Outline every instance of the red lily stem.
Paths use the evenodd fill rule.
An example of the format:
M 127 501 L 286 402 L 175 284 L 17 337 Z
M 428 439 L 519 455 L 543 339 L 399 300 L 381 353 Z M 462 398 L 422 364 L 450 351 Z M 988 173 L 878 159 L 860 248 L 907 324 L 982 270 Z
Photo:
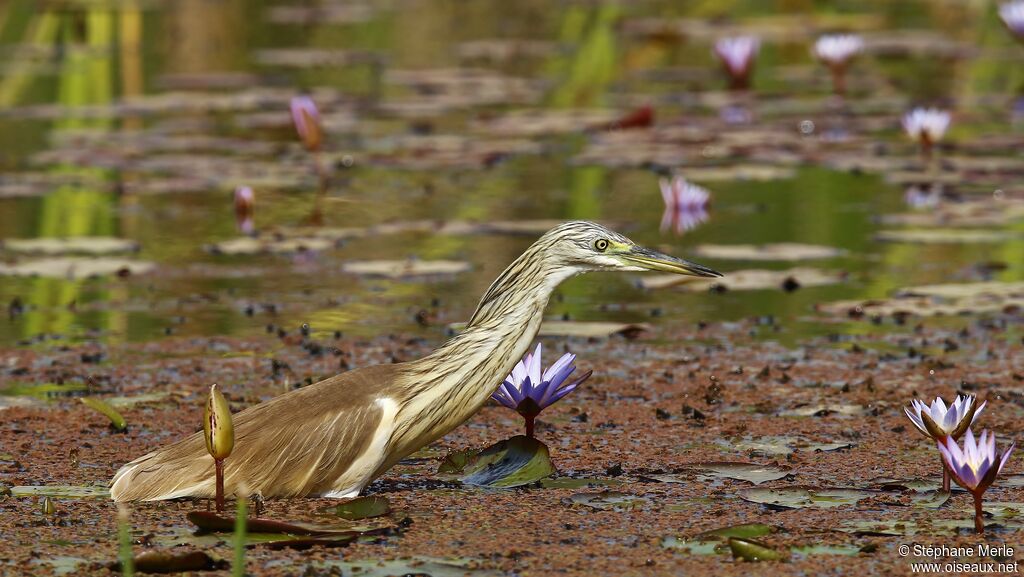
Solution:
M 319 185 L 319 193 L 322 195 L 326 194 L 327 190 L 328 179 L 326 171 L 323 166 L 319 151 L 317 150 L 312 152 L 316 172 L 318 177 Z
M 943 457 L 940 454 L 940 462 L 942 469 L 943 474 L 942 491 L 949 493 L 951 487 L 951 476 L 948 468 Z
M 215 459 L 216 483 L 216 509 L 218 513 L 223 512 L 224 508 L 224 476 L 223 459 Z
M 846 89 L 845 86 L 845 67 L 841 65 L 837 65 L 830 67 L 832 75 L 833 87 L 834 94 L 841 97 L 845 96 Z
M 525 416 L 526 430 L 526 435 L 530 438 L 534 438 L 535 422 L 535 416 Z
M 923 159 L 926 163 L 930 163 L 932 159 L 933 144 L 930 138 L 926 136 L 923 136 L 920 141 L 921 147 L 921 151 Z
M 983 512 L 982 499 L 983 493 L 979 491 L 973 494 L 975 507 L 975 528 L 976 534 L 983 534 L 984 532 Z

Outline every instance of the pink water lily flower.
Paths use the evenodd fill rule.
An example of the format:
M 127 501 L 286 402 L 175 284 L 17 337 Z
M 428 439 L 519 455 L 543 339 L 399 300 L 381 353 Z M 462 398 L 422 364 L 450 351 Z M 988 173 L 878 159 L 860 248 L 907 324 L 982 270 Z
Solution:
M 661 224 L 662 232 L 672 229 L 678 234 L 692 229 L 707 221 L 709 217 L 707 210 L 710 200 L 710 192 L 705 188 L 687 181 L 683 177 L 677 176 L 671 180 L 661 179 L 659 183 L 665 207 L 663 213 Z
M 251 235 L 254 230 L 253 214 L 254 210 L 254 194 L 252 189 L 247 186 L 238 186 L 234 192 L 234 207 L 236 219 L 236 224 L 241 232 Z
M 317 106 L 310 96 L 302 96 L 292 97 L 290 105 L 292 120 L 299 137 L 306 149 L 312 152 L 319 150 L 322 143 L 322 135 L 321 120 Z
M 760 43 L 758 38 L 751 36 L 723 37 L 714 44 L 713 53 L 719 58 L 730 78 L 730 87 L 735 90 L 743 90 L 749 87 L 754 61 L 759 51 Z

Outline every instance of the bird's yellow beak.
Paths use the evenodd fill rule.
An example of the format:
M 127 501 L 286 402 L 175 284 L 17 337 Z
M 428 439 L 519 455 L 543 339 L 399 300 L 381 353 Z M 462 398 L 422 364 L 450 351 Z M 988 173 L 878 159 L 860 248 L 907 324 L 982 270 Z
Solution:
M 652 271 L 659 271 L 677 274 L 701 277 L 722 277 L 722 274 L 708 267 L 646 248 L 633 245 L 617 255 L 628 264 Z

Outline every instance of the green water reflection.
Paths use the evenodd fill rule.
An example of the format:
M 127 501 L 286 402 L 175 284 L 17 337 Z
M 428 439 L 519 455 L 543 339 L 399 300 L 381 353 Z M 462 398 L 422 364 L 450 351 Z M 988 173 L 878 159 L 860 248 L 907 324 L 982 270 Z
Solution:
M 414 1 L 395 6 L 370 2 L 368 16 L 343 23 L 284 24 L 265 17 L 277 3 L 255 0 L 41 4 L 28 0 L 0 4 L 0 108 L 59 104 L 67 113 L 55 116 L 0 116 L 0 169 L 26 171 L 36 155 L 75 135 L 130 134 L 158 125 L 192 122 L 216 134 L 277 141 L 285 149 L 291 131 L 237 128 L 225 114 L 109 115 L 81 112 L 172 89 L 185 77 L 211 78 L 228 73 L 260 73 L 267 86 L 329 87 L 363 99 L 379 81 L 372 67 L 266 68 L 257 63 L 256 51 L 274 48 L 342 49 L 377 52 L 389 70 L 459 67 L 458 47 L 464 42 L 499 39 L 542 40 L 547 50 L 485 64 L 491 70 L 540 80 L 545 87 L 537 104 L 551 109 L 637 105 L 648 99 L 658 103 L 659 119 L 687 122 L 681 92 L 693 88 L 716 90 L 723 86 L 705 40 L 627 34 L 623 22 L 643 18 L 730 18 L 770 29 L 780 21 L 794 28 L 793 37 L 766 42 L 754 82 L 760 92 L 779 96 L 794 88 L 780 69 L 812 66 L 798 23 L 805 17 L 865 30 L 919 29 L 978 48 L 983 57 L 951 60 L 916 54 L 881 57 L 854 70 L 872 90 L 913 100 L 957 101 L 961 106 L 1009 100 L 1022 86 L 1019 49 L 1001 27 L 991 3 L 875 2 L 698 2 L 584 3 L 552 9 L 544 2 Z M 136 239 L 143 247 L 137 257 L 162 265 L 156 277 L 93 280 L 0 278 L 0 304 L 19 298 L 30 308 L 15 320 L 0 319 L 0 343 L 10 343 L 45 333 L 133 340 L 157 339 L 169 329 L 181 334 L 255 334 L 268 323 L 367 334 L 398 330 L 442 336 L 442 322 L 425 329 L 413 322 L 417 312 L 440 300 L 444 322 L 464 319 L 492 278 L 531 241 L 508 236 L 435 236 L 417 233 L 360 239 L 310 260 L 282 256 L 216 257 L 203 250 L 204 244 L 236 236 L 227 190 L 208 189 L 161 195 L 119 194 L 117 184 L 129 168 L 55 163 L 44 169 L 97 185 L 60 184 L 38 197 L 0 198 L 0 238 L 114 236 Z M 710 221 L 681 237 L 659 232 L 662 207 L 654 170 L 571 164 L 588 139 L 584 135 L 545 140 L 544 154 L 518 156 L 486 170 L 398 170 L 358 162 L 336 181 L 325 209 L 326 225 L 347 226 L 416 219 L 601 219 L 618 224 L 638 241 L 681 253 L 699 243 L 797 242 L 843 247 L 848 255 L 814 265 L 850 271 L 850 283 L 787 293 L 775 290 L 714 294 L 638 290 L 629 276 L 594 276 L 568 281 L 550 313 L 575 318 L 677 323 L 771 315 L 788 322 L 808 316 L 815 303 L 842 298 L 879 298 L 902 286 L 948 280 L 973 263 L 992 260 L 1008 263 L 995 279 L 1024 279 L 1019 239 L 996 245 L 918 245 L 874 242 L 879 215 L 903 210 L 902 189 L 878 177 L 803 166 L 786 180 L 708 182 L 715 199 Z M 435 281 L 360 280 L 338 272 L 342 261 L 353 259 L 410 257 L 468 260 L 473 272 Z M 299 224 L 309 213 L 313 193 L 258 190 L 257 219 L 261 226 Z M 366 112 L 359 127 L 343 138 L 358 153 L 362 139 L 408 130 L 402 120 Z M 468 125 L 483 111 L 457 109 L 427 123 L 438 133 L 472 132 Z M 988 107 L 975 118 L 977 126 L 1008 128 Z M 720 270 L 787 265 L 708 261 Z M 798 87 L 823 99 L 825 81 Z M 407 90 L 385 84 L 384 98 L 406 95 Z M 261 303 L 278 304 L 278 316 L 262 313 Z M 677 84 L 667 79 L 672 70 L 685 73 Z M 242 313 L 250 303 L 257 305 L 253 318 Z M 954 134 L 972 135 L 964 122 Z

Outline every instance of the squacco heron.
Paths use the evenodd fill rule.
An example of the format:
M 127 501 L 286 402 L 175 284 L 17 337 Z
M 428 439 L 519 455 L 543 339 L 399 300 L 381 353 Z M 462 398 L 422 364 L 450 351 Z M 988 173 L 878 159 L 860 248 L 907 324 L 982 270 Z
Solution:
M 595 222 L 566 222 L 545 233 L 497 277 L 481 299 L 464 331 L 421 360 L 351 370 L 243 410 L 234 416 L 235 448 L 225 467 L 225 491 L 230 494 L 242 487 L 268 498 L 315 496 L 342 498 L 354 496 L 400 460 L 446 434 L 476 413 L 525 353 L 538 332 L 549 296 L 562 281 L 579 274 L 594 271 L 660 271 L 702 277 L 722 276 L 706 267 L 645 248 Z M 115 501 L 160 500 L 187 497 L 214 497 L 214 459 L 207 454 L 201 431 L 125 464 L 112 479 L 111 494 Z

